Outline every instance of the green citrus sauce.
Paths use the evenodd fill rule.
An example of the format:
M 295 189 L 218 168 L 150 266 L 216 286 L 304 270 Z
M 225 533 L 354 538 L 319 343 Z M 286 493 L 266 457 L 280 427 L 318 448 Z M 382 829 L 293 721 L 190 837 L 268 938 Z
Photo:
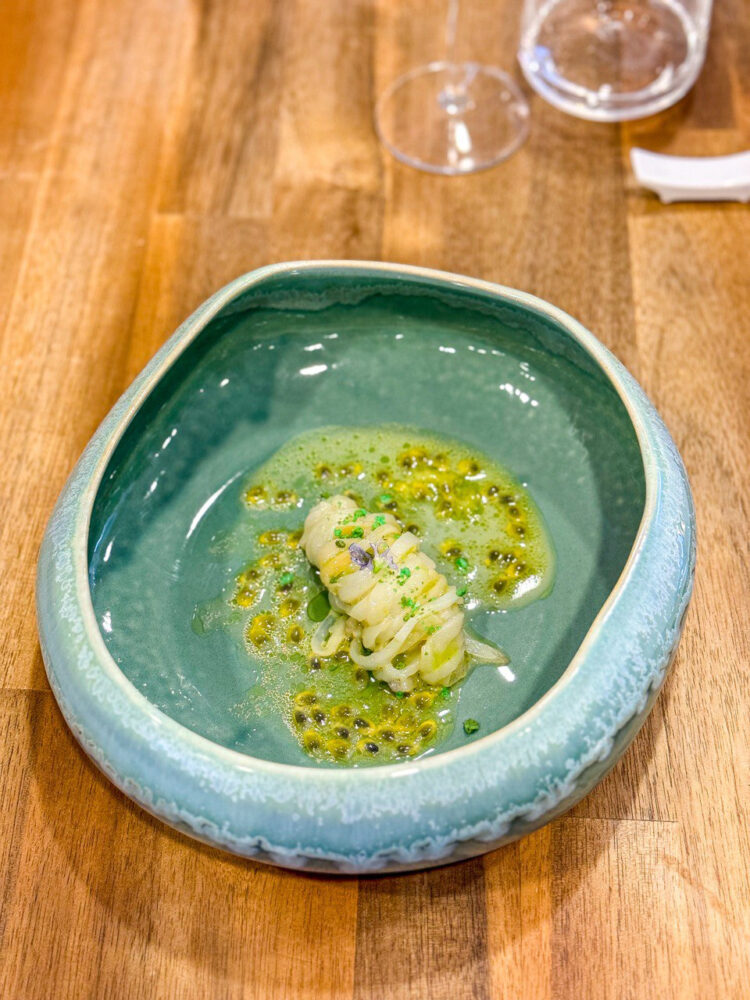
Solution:
M 298 544 L 306 513 L 323 497 L 345 493 L 368 512 L 388 511 L 417 536 L 442 573 L 463 593 L 466 608 L 508 609 L 544 595 L 551 587 L 554 569 L 552 547 L 540 513 L 523 487 L 502 467 L 463 444 L 401 427 L 388 426 L 356 429 L 326 428 L 301 435 L 286 444 L 242 486 L 242 501 L 253 530 L 252 557 L 229 589 L 228 600 L 235 616 L 240 615 L 247 649 L 265 665 L 262 680 L 239 710 L 249 718 L 263 706 L 280 714 L 304 751 L 317 760 L 355 765 L 412 758 L 431 750 L 451 733 L 460 684 L 442 689 L 426 686 L 405 695 L 397 695 L 350 660 L 346 639 L 331 657 L 315 657 L 310 640 L 329 610 L 326 592 Z M 200 627 L 224 619 L 212 601 L 196 614 Z

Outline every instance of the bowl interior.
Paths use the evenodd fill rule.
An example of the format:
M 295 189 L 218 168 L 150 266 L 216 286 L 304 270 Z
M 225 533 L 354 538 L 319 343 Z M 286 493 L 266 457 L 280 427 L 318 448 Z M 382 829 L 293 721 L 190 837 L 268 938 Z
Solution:
M 525 305 L 446 281 L 346 269 L 323 268 L 273 274 L 237 297 L 204 328 L 155 385 L 130 422 L 108 464 L 93 503 L 89 539 L 90 586 L 95 613 L 110 654 L 130 681 L 167 715 L 216 742 L 254 756 L 314 767 L 276 717 L 246 719 L 235 709 L 258 677 L 259 666 L 232 633 L 220 629 L 199 637 L 190 626 L 195 606 L 213 597 L 242 566 L 242 559 L 221 543 L 242 520 L 242 479 L 293 435 L 327 424 L 406 424 L 464 440 L 510 468 L 528 488 L 547 521 L 558 559 L 554 588 L 548 597 L 514 611 L 478 615 L 472 624 L 509 653 L 516 679 L 509 684 L 494 667 L 476 668 L 463 687 L 455 731 L 438 753 L 466 742 L 460 721 L 468 716 L 482 719 L 481 737 L 507 724 L 535 703 L 561 676 L 624 567 L 644 511 L 644 473 L 636 435 L 625 407 L 601 368 L 556 320 Z

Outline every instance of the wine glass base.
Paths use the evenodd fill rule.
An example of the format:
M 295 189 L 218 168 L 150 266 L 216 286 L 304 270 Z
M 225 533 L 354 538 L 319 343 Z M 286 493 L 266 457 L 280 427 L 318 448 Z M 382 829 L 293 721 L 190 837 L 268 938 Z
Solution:
M 519 148 L 527 136 L 529 115 L 528 105 L 515 82 L 501 70 L 471 62 L 459 63 L 435 62 L 416 69 L 396 79 L 380 97 L 375 110 L 375 126 L 380 139 L 397 160 L 422 170 L 443 175 L 466 174 L 489 168 L 507 158 Z

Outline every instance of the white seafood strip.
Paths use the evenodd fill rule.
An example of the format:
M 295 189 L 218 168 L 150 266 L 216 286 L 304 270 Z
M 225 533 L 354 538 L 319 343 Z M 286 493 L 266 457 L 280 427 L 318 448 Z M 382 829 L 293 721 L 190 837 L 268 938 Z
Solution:
M 418 538 L 411 532 L 401 530 L 393 515 L 365 513 L 347 496 L 335 496 L 319 502 L 307 516 L 300 544 L 311 563 L 318 568 L 333 609 L 348 616 L 347 634 L 351 636 L 350 654 L 354 662 L 372 671 L 376 678 L 387 682 L 395 691 L 409 691 L 420 681 L 435 684 L 453 683 L 466 673 L 467 660 L 464 643 L 464 616 L 461 600 L 431 559 L 420 551 Z

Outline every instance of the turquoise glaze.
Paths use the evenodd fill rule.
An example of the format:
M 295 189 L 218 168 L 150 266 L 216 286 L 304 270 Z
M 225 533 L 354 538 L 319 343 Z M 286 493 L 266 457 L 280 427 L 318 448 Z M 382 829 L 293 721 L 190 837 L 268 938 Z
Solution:
M 375 263 L 316 262 L 272 266 L 241 277 L 208 300 L 165 345 L 105 419 L 75 469 L 50 520 L 40 556 L 37 595 L 39 628 L 48 676 L 67 721 L 90 756 L 132 799 L 180 830 L 245 856 L 307 870 L 362 872 L 424 867 L 481 853 L 539 826 L 580 798 L 612 766 L 643 722 L 676 648 L 692 586 L 695 535 L 692 502 L 682 463 L 660 419 L 633 379 L 595 338 L 567 315 L 530 295 L 449 274 Z M 246 718 L 236 708 L 258 677 L 258 668 L 230 629 L 199 636 L 189 625 L 195 605 L 214 597 L 241 566 L 242 479 L 291 436 L 316 425 L 404 423 L 464 440 L 506 465 L 527 485 L 549 525 L 557 554 L 557 577 L 550 596 L 515 611 L 475 616 L 473 626 L 508 651 L 516 679 L 510 683 L 493 667 L 475 668 L 461 691 L 456 729 L 448 741 L 422 759 L 362 769 L 314 764 L 275 717 Z M 481 720 L 480 732 L 468 739 L 459 723 L 468 716 Z

